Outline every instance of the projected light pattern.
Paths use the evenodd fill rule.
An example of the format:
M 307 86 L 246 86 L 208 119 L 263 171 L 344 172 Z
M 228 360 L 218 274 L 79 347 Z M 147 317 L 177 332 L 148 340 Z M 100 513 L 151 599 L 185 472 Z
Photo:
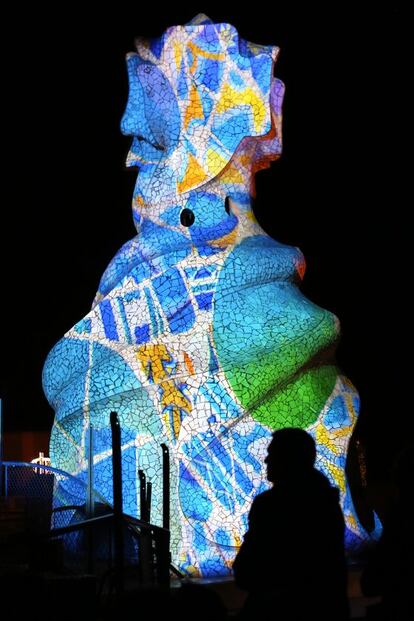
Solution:
M 301 251 L 274 241 L 257 225 L 251 207 L 255 172 L 280 155 L 283 84 L 272 75 L 278 48 L 247 43 L 230 24 L 214 24 L 203 15 L 184 26 L 171 27 L 160 39 L 137 42 L 137 53 L 127 56 L 130 91 L 121 131 L 133 137 L 127 165 L 140 167 L 133 199 L 133 215 L 138 234 L 118 251 L 102 277 L 93 308 L 50 352 L 44 368 L 44 390 L 56 413 L 50 448 L 53 465 L 86 479 L 87 430 L 91 423 L 95 430 L 95 485 L 98 492 L 112 502 L 109 412 L 118 411 L 122 428 L 123 482 L 124 511 L 139 517 L 138 469 L 143 469 L 153 485 L 152 522 L 161 525 L 161 442 L 169 445 L 171 458 L 171 527 L 173 562 L 188 574 L 205 576 L 228 573 L 247 526 L 247 516 L 254 496 L 267 488 L 264 459 L 272 431 L 291 425 L 309 430 L 317 442 L 317 466 L 340 488 L 349 547 L 368 537 L 358 522 L 344 474 L 347 447 L 358 414 L 359 402 L 355 388 L 333 367 L 331 353 L 340 332 L 336 317 L 308 301 L 297 288 L 306 268 Z

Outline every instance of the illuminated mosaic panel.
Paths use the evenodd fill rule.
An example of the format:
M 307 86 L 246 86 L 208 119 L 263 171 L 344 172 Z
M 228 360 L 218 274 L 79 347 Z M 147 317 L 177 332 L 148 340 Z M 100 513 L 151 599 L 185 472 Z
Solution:
M 245 42 L 230 24 L 214 24 L 202 14 L 186 25 L 169 28 L 159 39 L 137 42 L 137 52 L 128 55 L 129 97 L 120 128 L 133 139 L 126 164 L 140 168 L 132 203 L 137 235 L 120 249 L 104 273 L 91 313 L 77 323 L 51 351 L 44 368 L 44 390 L 56 413 L 50 448 L 53 465 L 86 479 L 87 431 L 91 423 L 95 430 L 95 484 L 98 492 L 112 501 L 112 491 L 109 414 L 114 409 L 120 416 L 122 431 L 124 510 L 139 517 L 138 469 L 143 469 L 153 485 L 152 521 L 161 525 L 161 442 L 169 445 L 171 458 L 171 486 L 172 550 L 174 563 L 186 573 L 205 576 L 228 573 L 247 526 L 247 517 L 253 497 L 267 488 L 264 459 L 272 431 L 289 425 L 304 428 L 314 436 L 318 449 L 317 465 L 340 490 L 350 546 L 368 536 L 358 522 L 344 475 L 347 448 L 360 406 L 356 391 L 325 354 L 337 342 L 339 327 L 336 317 L 308 301 L 297 288 L 306 268 L 301 251 L 274 241 L 257 225 L 251 207 L 255 172 L 279 157 L 281 150 L 281 109 L 284 87 L 272 74 L 278 48 Z

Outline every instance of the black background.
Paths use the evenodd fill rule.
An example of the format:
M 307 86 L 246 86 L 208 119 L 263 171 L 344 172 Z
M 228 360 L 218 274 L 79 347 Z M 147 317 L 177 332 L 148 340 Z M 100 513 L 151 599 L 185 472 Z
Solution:
M 410 76 L 405 16 L 395 4 L 365 11 L 347 4 L 330 7 L 253 3 L 250 9 L 223 2 L 219 11 L 213 5 L 188 10 L 155 6 L 144 8 L 138 4 L 118 3 L 115 10 L 99 8 L 87 14 L 80 8 L 17 9 L 4 20 L 3 120 L 2 297 L 2 389 L 5 430 L 50 429 L 54 416 L 41 391 L 41 370 L 48 351 L 65 332 L 88 312 L 104 268 L 121 245 L 134 235 L 130 204 L 136 174 L 123 166 L 130 141 L 118 131 L 127 96 L 127 79 L 124 58 L 138 35 L 159 36 L 167 26 L 187 21 L 201 10 L 213 19 L 232 23 L 244 39 L 281 47 L 276 73 L 286 84 L 284 107 L 284 152 L 281 160 L 257 176 L 256 216 L 265 230 L 279 241 L 301 247 L 309 266 L 302 290 L 311 300 L 337 314 L 342 324 L 342 341 L 338 351 L 338 363 L 359 390 L 363 405 L 357 431 L 365 444 L 371 474 L 381 476 L 412 433 L 410 354 L 412 310 L 408 249 L 409 239 L 410 168 L 405 153 L 409 144 L 409 104 Z

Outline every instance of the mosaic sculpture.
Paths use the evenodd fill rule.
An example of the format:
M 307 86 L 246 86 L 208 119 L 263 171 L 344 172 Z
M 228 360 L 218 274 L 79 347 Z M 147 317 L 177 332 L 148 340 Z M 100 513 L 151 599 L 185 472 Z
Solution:
M 122 429 L 124 511 L 139 517 L 138 469 L 143 469 L 153 486 L 152 523 L 161 524 L 161 442 L 168 444 L 171 457 L 171 531 L 173 562 L 185 573 L 205 576 L 228 573 L 247 526 L 247 517 L 253 497 L 267 488 L 264 459 L 272 430 L 290 426 L 305 428 L 315 438 L 318 449 L 317 465 L 340 490 L 347 531 L 347 546 L 354 546 L 368 536 L 357 520 L 344 473 L 347 448 L 360 406 L 356 390 L 331 361 L 339 330 L 338 318 L 307 300 L 297 288 L 306 268 L 301 251 L 270 239 L 256 222 L 251 208 L 255 173 L 281 155 L 281 109 L 284 87 L 272 74 L 279 48 L 253 44 L 240 38 L 233 25 L 213 23 L 201 14 L 184 26 L 170 27 L 158 40 L 137 40 L 137 52 L 127 55 L 130 92 L 121 127 L 123 133 L 133 137 L 126 165 L 140 168 L 133 197 L 133 214 L 137 235 L 120 249 L 103 274 L 91 312 L 71 329 L 51 351 L 44 368 L 44 390 L 56 413 L 50 449 L 53 465 L 82 478 L 86 478 L 88 426 L 92 424 L 95 431 L 95 488 L 111 502 L 112 492 L 109 414 L 113 410 L 119 413 Z

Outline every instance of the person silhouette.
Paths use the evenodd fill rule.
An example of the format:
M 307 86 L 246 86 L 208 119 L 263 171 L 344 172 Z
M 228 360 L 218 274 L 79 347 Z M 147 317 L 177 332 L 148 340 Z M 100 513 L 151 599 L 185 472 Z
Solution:
M 315 468 L 316 450 L 314 439 L 302 429 L 286 428 L 273 433 L 265 462 L 267 466 L 267 478 L 274 485 L 271 489 L 260 494 L 254 499 L 249 515 L 249 527 L 233 565 L 233 570 L 236 584 L 248 593 L 241 615 L 242 618 L 274 618 L 292 621 L 310 619 L 343 621 L 349 618 L 347 594 L 347 573 L 344 546 L 344 520 L 339 503 L 339 491 L 331 486 L 327 478 Z

